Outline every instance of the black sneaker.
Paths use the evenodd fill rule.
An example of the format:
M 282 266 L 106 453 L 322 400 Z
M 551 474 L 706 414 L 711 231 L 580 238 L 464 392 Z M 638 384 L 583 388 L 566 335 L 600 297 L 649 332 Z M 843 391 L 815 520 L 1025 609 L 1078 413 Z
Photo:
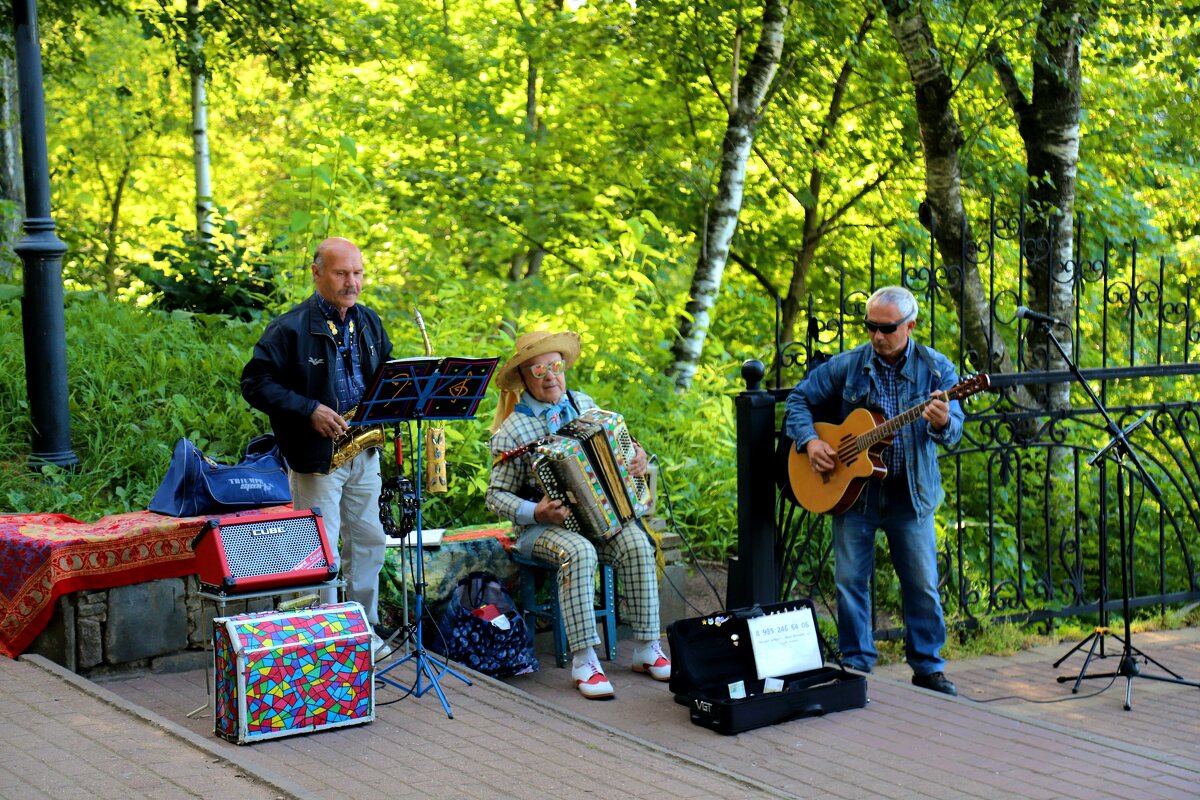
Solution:
M 911 682 L 916 686 L 951 696 L 957 696 L 957 690 L 955 684 L 948 680 L 942 671 L 938 671 L 924 675 L 914 675 Z

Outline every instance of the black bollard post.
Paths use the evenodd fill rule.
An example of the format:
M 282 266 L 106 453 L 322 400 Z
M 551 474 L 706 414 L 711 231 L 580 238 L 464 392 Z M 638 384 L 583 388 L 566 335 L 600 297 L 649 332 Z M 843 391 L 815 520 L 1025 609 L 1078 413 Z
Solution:
M 738 556 L 730 560 L 726 600 L 728 608 L 778 602 L 779 586 L 775 555 L 775 533 L 774 529 L 775 487 L 773 479 L 775 403 L 773 395 L 760 387 L 766 369 L 760 360 L 750 360 L 743 363 L 742 374 L 748 388 L 735 398 L 737 429 L 737 482 Z
M 55 234 L 56 227 L 50 211 L 49 169 L 45 131 L 44 99 L 36 0 L 13 0 L 13 20 L 18 83 L 23 170 L 26 193 L 26 212 L 23 237 L 13 248 L 23 262 L 24 286 L 22 309 L 27 386 L 33 427 L 30 463 L 35 466 L 53 465 L 69 467 L 80 463 L 71 446 L 61 265 L 67 246 Z

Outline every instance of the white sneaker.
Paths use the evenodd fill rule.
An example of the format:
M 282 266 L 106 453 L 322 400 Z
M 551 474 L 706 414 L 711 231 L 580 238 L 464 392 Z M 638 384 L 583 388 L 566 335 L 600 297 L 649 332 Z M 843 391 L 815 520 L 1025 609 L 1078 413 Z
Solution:
M 571 675 L 578 690 L 586 699 L 606 699 L 614 696 L 613 688 L 600 665 L 593 660 L 573 663 Z
M 671 663 L 664 653 L 659 640 L 650 640 L 639 644 L 635 649 L 632 660 L 632 671 L 640 673 L 647 673 L 656 681 L 669 681 L 671 676 Z
M 372 630 L 371 637 L 372 648 L 374 652 L 374 658 L 376 662 L 380 662 L 392 654 L 393 650 L 391 646 L 387 643 Z

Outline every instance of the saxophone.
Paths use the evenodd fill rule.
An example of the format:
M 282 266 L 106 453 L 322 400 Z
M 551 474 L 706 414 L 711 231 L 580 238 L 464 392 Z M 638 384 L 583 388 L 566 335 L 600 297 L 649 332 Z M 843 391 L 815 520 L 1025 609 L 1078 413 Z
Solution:
M 383 448 L 385 444 L 385 431 L 382 425 L 349 427 L 346 431 L 336 436 L 333 441 L 333 454 L 329 471 L 333 472 L 366 450 L 373 448 Z M 353 421 L 358 410 L 357 405 L 342 416 L 348 423 Z
M 426 492 L 431 493 L 444 493 L 448 491 L 445 430 L 442 425 L 426 427 L 425 431 L 424 444 L 426 456 L 425 461 L 426 474 L 425 478 Z M 423 340 L 426 357 L 432 357 L 433 349 L 427 333 L 424 321 L 418 309 L 414 306 L 415 320 Z

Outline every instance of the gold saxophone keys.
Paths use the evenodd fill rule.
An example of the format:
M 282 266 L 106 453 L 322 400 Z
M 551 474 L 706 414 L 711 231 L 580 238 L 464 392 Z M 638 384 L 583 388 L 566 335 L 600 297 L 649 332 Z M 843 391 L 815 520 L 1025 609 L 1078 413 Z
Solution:
M 352 426 L 342 433 L 336 436 L 333 441 L 333 455 L 331 461 L 330 472 L 335 471 L 364 451 L 373 448 L 383 448 L 385 443 L 385 431 L 382 425 L 374 426 Z M 353 421 L 358 410 L 357 405 L 342 416 L 348 423 Z

